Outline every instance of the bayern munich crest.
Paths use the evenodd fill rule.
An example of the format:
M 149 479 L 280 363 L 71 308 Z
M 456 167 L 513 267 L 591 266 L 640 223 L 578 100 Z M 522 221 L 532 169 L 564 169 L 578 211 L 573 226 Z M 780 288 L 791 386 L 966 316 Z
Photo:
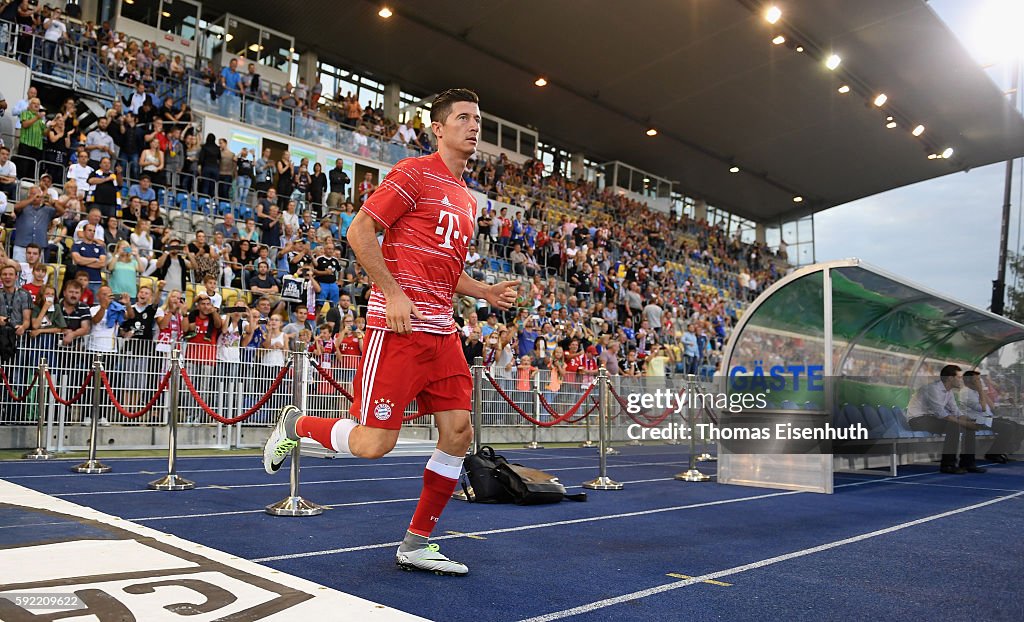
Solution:
M 376 419 L 383 421 L 387 420 L 391 417 L 394 404 L 393 402 L 385 398 L 380 398 L 375 401 L 373 413 Z

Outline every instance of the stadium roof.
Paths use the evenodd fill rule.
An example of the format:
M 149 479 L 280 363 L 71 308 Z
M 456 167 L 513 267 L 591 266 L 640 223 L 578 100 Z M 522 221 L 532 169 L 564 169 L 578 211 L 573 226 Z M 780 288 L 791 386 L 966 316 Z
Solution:
M 378 2 L 317 0 L 207 0 L 205 4 L 295 35 L 300 49 L 315 49 L 324 60 L 347 64 L 412 89 L 434 92 L 453 86 L 467 86 L 479 92 L 484 110 L 511 121 L 536 127 L 542 138 L 597 159 L 618 160 L 678 182 L 677 190 L 760 222 L 773 222 L 817 211 L 908 184 L 1024 155 L 1024 120 L 923 0 L 857 0 L 855 10 L 847 0 L 778 0 L 783 17 L 773 26 L 762 15 L 767 4 L 756 0 L 639 0 L 635 2 L 522 0 L 392 0 L 393 18 L 381 19 Z M 834 73 L 823 65 L 833 51 L 843 59 Z M 948 147 L 954 150 L 950 159 L 926 157 Z M 889 99 L 880 109 L 871 103 L 879 92 Z M 909 133 L 919 123 L 927 128 L 920 138 Z M 539 75 L 549 80 L 543 89 L 532 84 Z M 781 33 L 788 41 L 780 46 L 771 41 Z M 853 89 L 845 95 L 836 90 L 844 83 Z M 657 137 L 646 136 L 649 126 L 658 129 Z M 898 126 L 886 129 L 888 115 Z

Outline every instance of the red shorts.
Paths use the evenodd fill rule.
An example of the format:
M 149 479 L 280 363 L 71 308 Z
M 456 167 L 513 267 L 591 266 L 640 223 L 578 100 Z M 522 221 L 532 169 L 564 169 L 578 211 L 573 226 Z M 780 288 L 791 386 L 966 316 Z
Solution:
M 403 335 L 379 329 L 369 329 L 364 340 L 363 356 L 355 377 L 353 387 L 354 400 L 349 413 L 369 428 L 401 429 L 405 407 L 415 398 L 420 413 L 424 414 L 455 410 L 471 411 L 472 391 L 472 380 L 457 332 L 446 335 L 420 332 Z

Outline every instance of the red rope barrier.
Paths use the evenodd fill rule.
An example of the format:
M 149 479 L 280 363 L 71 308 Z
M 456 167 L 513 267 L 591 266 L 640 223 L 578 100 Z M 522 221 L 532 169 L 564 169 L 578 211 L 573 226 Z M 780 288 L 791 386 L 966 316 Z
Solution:
M 486 377 L 502 398 L 522 417 L 535 425 L 542 427 L 551 427 L 560 423 L 564 422 L 573 416 L 590 395 L 595 385 L 589 386 L 578 402 L 564 414 L 557 417 L 547 422 L 540 421 L 534 418 L 519 407 L 503 390 L 500 386 L 490 374 L 485 374 Z M 542 404 L 546 402 L 545 398 L 541 394 L 540 399 Z
M 60 397 L 55 386 L 50 372 L 47 370 L 44 374 L 48 384 L 50 392 L 56 401 L 66 406 L 70 406 L 78 402 L 84 394 L 91 382 L 93 377 L 93 370 L 90 370 L 86 376 L 81 387 L 77 391 L 69 400 L 65 400 Z
M 101 381 L 112 404 L 120 414 L 129 419 L 137 418 L 149 412 L 155 405 L 158 399 L 167 388 L 172 371 L 168 370 L 159 384 L 156 392 L 147 404 L 140 410 L 134 413 L 127 410 L 116 398 L 114 394 L 107 375 L 105 371 L 100 372 Z
M 614 389 L 611 383 L 609 383 L 609 390 L 612 395 L 620 406 L 620 411 L 624 413 L 637 424 L 647 428 L 657 427 L 676 411 L 673 406 L 667 409 L 659 416 L 651 417 L 644 413 L 638 413 L 646 419 L 646 423 L 636 418 L 633 413 L 629 413 L 628 404 Z
M 543 395 L 542 393 L 540 396 L 540 403 L 549 414 L 554 417 L 563 417 L 566 413 L 559 413 L 553 410 L 553 408 Z M 573 405 L 567 413 L 574 413 L 580 408 L 590 394 L 591 392 L 589 388 L 583 395 L 577 403 Z M 584 417 L 590 414 L 599 405 L 599 401 L 595 401 L 594 405 L 585 413 Z M 582 419 L 582 417 L 569 423 L 574 423 Z M 590 389 L 597 385 L 591 385 Z
M 190 393 L 202 410 L 209 416 L 219 422 L 229 425 L 239 422 L 248 418 L 257 413 L 270 398 L 283 381 L 291 367 L 290 361 L 289 364 L 283 367 L 268 390 L 250 409 L 235 417 L 224 417 L 218 414 L 214 411 L 204 402 L 193 384 L 187 372 L 183 367 L 181 370 L 181 378 Z
M 591 395 L 591 400 L 593 404 L 589 410 L 579 417 L 572 419 L 566 421 L 566 423 L 574 424 L 579 422 L 588 417 L 599 407 L 600 403 L 598 400 L 594 399 L 593 395 Z
M 310 364 L 320 375 L 324 379 L 338 392 L 351 401 L 354 401 L 354 397 L 339 383 L 334 379 L 332 374 L 319 366 L 316 362 L 311 360 Z
M 6 374 L 1 368 L 0 370 L 0 378 L 2 380 L 7 392 L 13 401 L 19 403 L 25 401 L 38 381 L 39 377 L 39 372 L 37 368 L 31 381 L 27 386 L 24 392 L 19 396 L 15 394 Z

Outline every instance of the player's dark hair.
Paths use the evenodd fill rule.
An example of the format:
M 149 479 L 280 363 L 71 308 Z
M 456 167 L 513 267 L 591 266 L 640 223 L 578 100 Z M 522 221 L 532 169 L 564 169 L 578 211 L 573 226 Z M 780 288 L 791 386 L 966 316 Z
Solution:
M 940 377 L 955 377 L 957 373 L 961 372 L 961 367 L 954 365 L 947 365 L 941 369 L 940 373 Z
M 479 104 L 479 99 L 476 93 L 468 89 L 460 88 L 443 90 L 434 100 L 431 109 L 431 122 L 437 122 L 444 123 L 451 112 L 454 103 L 459 102 L 469 102 Z

